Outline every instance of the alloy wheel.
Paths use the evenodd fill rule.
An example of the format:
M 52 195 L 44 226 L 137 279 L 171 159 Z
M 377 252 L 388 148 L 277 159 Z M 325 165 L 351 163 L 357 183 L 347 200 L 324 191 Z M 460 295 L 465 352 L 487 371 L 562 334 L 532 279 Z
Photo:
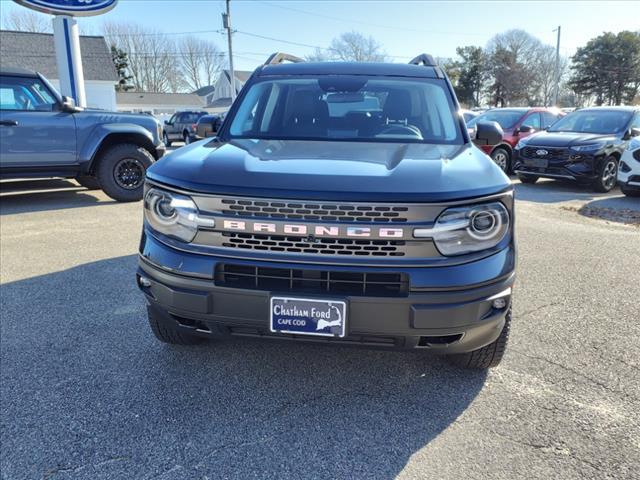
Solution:
M 611 158 L 605 165 L 602 171 L 601 180 L 602 184 L 607 190 L 611 190 L 615 185 L 617 181 L 617 162 Z
M 134 190 L 142 184 L 145 174 L 145 168 L 139 160 L 131 158 L 126 158 L 119 161 L 114 168 L 114 178 L 117 184 L 122 188 L 128 190 Z

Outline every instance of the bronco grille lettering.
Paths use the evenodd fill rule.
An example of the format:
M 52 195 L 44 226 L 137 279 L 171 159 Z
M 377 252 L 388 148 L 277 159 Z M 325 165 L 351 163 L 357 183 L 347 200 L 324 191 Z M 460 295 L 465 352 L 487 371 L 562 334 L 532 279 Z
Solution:
M 225 219 L 222 223 L 224 230 L 249 233 L 264 233 L 303 236 L 312 235 L 316 237 L 333 238 L 345 237 L 356 238 L 368 238 L 372 237 L 400 239 L 404 237 L 404 228 L 397 228 L 381 227 L 377 229 L 373 227 L 342 227 L 334 225 L 320 225 L 310 226 L 302 224 L 281 224 L 266 222 L 255 222 L 255 223 Z

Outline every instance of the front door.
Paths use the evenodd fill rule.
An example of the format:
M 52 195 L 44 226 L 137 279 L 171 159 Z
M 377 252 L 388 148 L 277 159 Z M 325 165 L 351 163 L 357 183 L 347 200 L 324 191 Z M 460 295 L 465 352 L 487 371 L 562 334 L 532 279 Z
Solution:
M 38 77 L 7 76 L 0 76 L 0 167 L 4 168 L 19 167 L 50 167 L 77 164 L 75 119 L 72 114 L 60 111 L 58 102 L 53 94 Z

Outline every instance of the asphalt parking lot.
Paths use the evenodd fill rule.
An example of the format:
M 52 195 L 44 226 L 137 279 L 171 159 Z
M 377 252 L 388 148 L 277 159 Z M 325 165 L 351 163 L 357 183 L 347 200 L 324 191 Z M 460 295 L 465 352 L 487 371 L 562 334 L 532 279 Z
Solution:
M 1 479 L 6 480 L 33 479 L 73 479 L 362 478 L 389 479 L 640 478 L 640 225 L 629 225 L 640 208 L 640 200 L 624 198 L 619 191 L 604 196 L 552 181 L 517 186 L 519 265 L 511 343 L 503 365 L 488 372 L 465 371 L 423 354 L 237 340 L 192 347 L 171 347 L 156 342 L 147 326 L 143 299 L 133 282 L 141 220 L 141 204 L 119 204 L 61 179 L 42 182 L 0 184 L 1 338 Z M 609 219 L 590 218 L 594 207 Z

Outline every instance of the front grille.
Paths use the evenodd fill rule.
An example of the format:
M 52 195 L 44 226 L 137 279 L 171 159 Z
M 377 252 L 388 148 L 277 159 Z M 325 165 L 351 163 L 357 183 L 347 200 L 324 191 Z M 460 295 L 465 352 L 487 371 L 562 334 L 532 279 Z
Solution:
M 409 291 L 409 280 L 405 274 L 397 273 L 370 273 L 296 269 L 264 267 L 234 264 L 217 264 L 215 275 L 215 285 L 231 288 L 249 289 L 279 292 L 293 292 L 301 294 L 328 294 L 358 296 L 406 296 Z
M 310 242 L 306 241 L 301 237 L 240 233 L 222 232 L 222 247 L 252 250 L 293 253 L 368 256 L 385 257 L 397 257 L 404 256 L 405 252 L 400 248 L 406 245 L 406 241 L 394 240 L 371 240 L 339 238 L 341 239 L 317 238 Z
M 521 156 L 525 158 L 541 158 L 549 160 L 560 161 L 567 160 L 569 157 L 569 150 L 565 148 L 536 147 L 526 147 L 521 150 Z M 544 155 L 538 155 L 536 152 L 539 150 L 546 150 L 548 153 Z
M 278 219 L 338 222 L 344 221 L 349 222 L 387 222 L 400 223 L 408 221 L 406 213 L 410 209 L 406 206 L 357 205 L 347 205 L 339 203 L 308 203 L 296 202 L 222 198 L 223 209 L 222 214 L 233 216 L 269 218 Z

